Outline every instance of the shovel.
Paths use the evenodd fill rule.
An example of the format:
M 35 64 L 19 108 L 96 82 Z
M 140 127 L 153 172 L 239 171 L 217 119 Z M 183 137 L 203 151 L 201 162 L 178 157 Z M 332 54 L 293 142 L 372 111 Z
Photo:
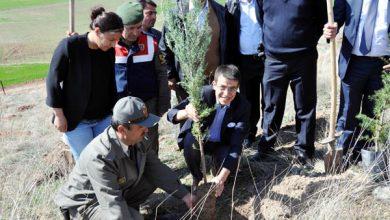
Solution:
M 342 170 L 342 163 L 343 149 L 336 149 L 335 146 L 336 139 L 335 136 L 336 112 L 337 85 L 336 64 L 336 44 L 335 39 L 331 39 L 330 42 L 331 71 L 331 108 L 329 126 L 329 130 L 328 137 L 324 140 L 320 143 L 327 146 L 327 152 L 324 159 L 325 168 L 325 172 L 329 174 L 340 173 Z M 327 0 L 327 8 L 328 22 L 331 24 L 334 24 L 333 6 L 332 0 Z

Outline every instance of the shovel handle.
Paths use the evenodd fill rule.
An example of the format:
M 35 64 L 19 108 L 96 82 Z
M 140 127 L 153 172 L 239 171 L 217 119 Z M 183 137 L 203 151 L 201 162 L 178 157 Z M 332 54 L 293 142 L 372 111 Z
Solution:
M 336 117 L 337 93 L 337 75 L 336 70 L 337 72 L 336 65 L 336 44 L 335 39 L 331 39 L 330 42 L 330 48 L 331 70 L 331 109 L 329 125 L 329 131 L 328 138 L 334 139 L 335 135 Z M 327 0 L 327 7 L 328 23 L 332 25 L 334 22 L 333 4 L 333 0 Z
M 72 33 L 75 31 L 74 28 L 74 23 L 75 25 L 74 18 L 74 0 L 69 0 L 69 32 Z

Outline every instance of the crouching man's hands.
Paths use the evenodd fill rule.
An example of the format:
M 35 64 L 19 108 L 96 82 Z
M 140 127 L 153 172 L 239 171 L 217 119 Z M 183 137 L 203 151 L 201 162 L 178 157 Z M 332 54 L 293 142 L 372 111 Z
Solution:
M 217 197 L 221 196 L 222 193 L 224 189 L 224 184 L 226 181 L 230 173 L 230 170 L 226 169 L 227 168 L 222 168 L 221 172 L 210 181 L 216 184 L 215 196 Z
M 200 119 L 199 115 L 194 106 L 190 103 L 191 104 L 186 105 L 185 109 L 180 110 L 177 112 L 175 120 L 180 121 L 185 120 L 189 118 L 196 122 L 198 122 Z
M 186 205 L 189 209 L 193 208 L 196 203 L 197 198 L 196 197 L 196 196 L 190 193 L 189 193 L 183 197 L 182 200 L 184 201 Z

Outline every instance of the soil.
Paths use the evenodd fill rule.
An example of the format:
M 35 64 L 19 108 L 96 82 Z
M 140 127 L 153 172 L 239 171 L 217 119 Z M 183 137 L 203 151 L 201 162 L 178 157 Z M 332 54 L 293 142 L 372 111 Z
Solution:
M 316 153 L 313 161 L 314 169 L 307 171 L 295 163 L 292 148 L 296 137 L 294 123 L 290 122 L 284 125 L 279 135 L 277 143 L 276 154 L 271 157 L 260 162 L 254 162 L 249 159 L 256 151 L 255 147 L 248 149 L 244 149 L 240 162 L 240 166 L 235 180 L 234 174 L 229 178 L 222 196 L 216 199 L 215 204 L 216 217 L 214 218 L 213 207 L 214 202 L 204 206 L 206 216 L 198 219 L 283 219 L 296 218 L 299 213 L 305 212 L 308 200 L 316 196 L 318 191 L 324 188 L 325 184 L 333 179 L 349 179 L 354 170 L 349 170 L 341 175 L 327 176 L 324 172 L 324 168 L 322 158 L 326 150 L 324 146 L 316 143 Z M 37 185 L 41 184 L 49 178 L 56 178 L 67 175 L 75 164 L 66 145 L 59 141 L 52 151 L 43 156 L 43 160 L 49 165 L 53 167 L 54 172 L 36 177 Z M 148 199 L 147 203 L 152 210 L 151 219 L 156 216 L 171 215 L 171 219 L 177 219 L 177 215 L 183 217 L 187 210 L 183 202 L 174 198 L 166 199 L 167 195 L 161 191 L 157 191 Z M 171 147 L 162 146 L 175 136 L 173 127 L 166 127 L 162 132 L 169 133 L 160 136 L 160 159 L 165 154 L 174 154 L 183 159 L 179 152 L 173 151 Z M 32 89 L 43 86 L 43 81 L 34 81 L 17 87 L 7 88 L 7 95 L 26 93 Z M 323 113 L 318 113 L 316 141 L 318 142 L 326 136 L 327 124 L 327 115 Z M 27 112 L 33 110 L 36 104 L 30 104 L 17 107 L 18 112 Z M 29 135 L 28 132 L 13 133 L 0 130 L 0 138 L 16 135 Z M 183 178 L 188 177 L 188 170 L 184 167 L 175 167 L 175 171 Z M 1 115 L 1 120 L 18 120 L 18 114 L 11 114 Z M 172 163 L 164 159 L 165 163 Z M 162 123 L 162 127 L 167 125 Z

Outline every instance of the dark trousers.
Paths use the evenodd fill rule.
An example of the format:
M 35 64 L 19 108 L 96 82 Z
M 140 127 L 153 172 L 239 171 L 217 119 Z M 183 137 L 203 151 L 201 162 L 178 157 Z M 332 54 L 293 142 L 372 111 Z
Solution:
M 283 117 L 285 106 L 287 91 L 289 84 L 293 93 L 296 125 L 297 139 L 294 146 L 295 150 L 304 151 L 309 157 L 313 156 L 314 152 L 316 104 L 317 97 L 316 94 L 316 67 L 318 55 L 317 50 L 303 55 L 289 57 L 284 59 L 267 56 L 265 62 L 265 70 L 263 79 L 265 108 L 263 122 L 263 134 L 260 141 L 259 146 L 260 151 L 274 147 L 277 138 L 277 134 L 280 129 Z
M 366 131 L 362 132 L 359 125 L 359 121 L 356 117 L 360 112 L 369 117 L 374 117 L 374 102 L 370 97 L 377 91 L 383 87 L 381 73 L 382 71 L 383 61 L 378 58 L 356 56 L 352 55 L 345 77 L 341 81 L 341 88 L 344 98 L 342 111 L 339 115 L 341 115 L 338 123 L 343 129 L 342 134 L 338 140 L 337 145 L 345 150 L 345 152 L 350 148 L 354 147 L 355 151 L 358 152 L 366 145 L 366 141 L 362 140 L 362 136 L 373 135 Z M 356 139 L 360 136 L 359 140 L 356 143 Z
M 263 115 L 264 109 L 264 93 L 261 89 L 263 88 L 262 84 L 262 80 L 264 71 L 264 63 L 260 57 L 251 55 L 241 55 L 240 58 L 239 67 L 241 75 L 240 89 L 240 93 L 250 102 L 251 106 L 249 137 L 249 138 L 254 139 L 256 135 L 257 131 L 257 124 L 260 118 L 260 106 L 261 108 L 261 115 Z M 259 98 L 261 93 L 261 99 Z
M 139 205 L 145 202 L 148 197 L 156 190 L 156 187 L 149 182 L 148 180 L 143 177 L 142 176 L 137 185 L 132 187 L 128 189 L 125 189 L 123 193 L 123 198 L 127 201 L 128 209 L 132 217 L 131 219 L 139 220 L 143 218 L 139 212 Z M 68 209 L 70 219 L 90 219 L 92 220 L 97 219 L 101 219 L 101 208 L 100 204 L 96 201 L 94 203 L 79 207 L 75 208 Z
M 184 88 L 179 85 L 176 85 L 175 90 L 177 101 L 179 103 L 181 102 L 188 97 L 188 93 L 184 90 Z
M 201 170 L 200 151 L 197 147 L 193 147 L 198 145 L 198 143 L 194 136 L 190 132 L 186 134 L 183 142 L 184 146 L 184 155 L 186 163 L 190 172 L 195 179 L 199 181 L 202 180 L 203 176 Z M 230 150 L 228 146 L 224 146 L 219 143 L 206 142 L 204 145 L 205 154 L 212 156 L 212 165 L 215 170 L 219 171 L 222 166 L 225 159 L 228 155 Z M 230 171 L 233 172 L 235 171 Z

